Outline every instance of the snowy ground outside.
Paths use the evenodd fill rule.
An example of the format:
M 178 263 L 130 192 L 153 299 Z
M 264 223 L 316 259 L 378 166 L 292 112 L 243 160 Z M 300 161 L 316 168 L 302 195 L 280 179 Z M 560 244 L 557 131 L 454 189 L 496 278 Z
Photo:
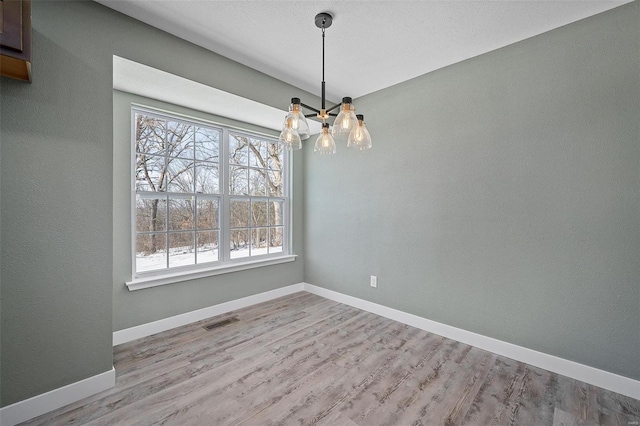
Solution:
M 145 255 L 136 252 L 136 271 L 141 272 L 163 269 L 167 267 L 166 251 L 159 251 L 153 254 Z M 169 253 L 169 267 L 193 265 L 196 263 L 195 253 L 192 249 L 186 248 L 180 249 L 172 249 Z M 264 247 L 256 248 L 252 247 L 250 252 L 249 246 L 244 246 L 246 247 L 231 251 L 231 259 L 236 259 L 245 257 L 262 255 L 270 253 L 282 253 L 282 247 Z M 199 264 L 216 261 L 218 260 L 218 248 L 208 248 L 204 247 L 197 250 L 197 263 Z

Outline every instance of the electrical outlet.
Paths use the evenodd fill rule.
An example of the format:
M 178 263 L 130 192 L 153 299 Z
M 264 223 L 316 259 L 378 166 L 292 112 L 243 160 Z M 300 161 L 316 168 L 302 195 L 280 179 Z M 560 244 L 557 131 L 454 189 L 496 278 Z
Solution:
M 375 276 L 370 276 L 370 286 L 376 288 L 377 288 L 377 277 Z

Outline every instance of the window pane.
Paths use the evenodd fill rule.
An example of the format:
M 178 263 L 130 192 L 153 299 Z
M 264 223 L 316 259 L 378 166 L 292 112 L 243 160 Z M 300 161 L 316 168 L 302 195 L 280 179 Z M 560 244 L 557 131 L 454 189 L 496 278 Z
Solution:
M 248 240 L 249 230 L 247 229 L 242 229 L 240 230 L 235 230 L 231 231 L 230 246 L 231 253 L 230 254 L 231 259 L 240 258 L 249 256 L 249 244 Z
M 267 151 L 268 155 L 267 166 L 269 169 L 278 170 L 282 170 L 282 166 L 284 159 L 284 153 L 282 145 L 275 143 L 267 143 Z
M 266 180 L 264 170 L 249 169 L 249 195 L 258 196 L 262 196 L 266 195 Z
M 164 155 L 166 131 L 166 120 L 141 114 L 135 114 L 136 124 L 136 152 L 148 154 Z
M 169 267 L 191 265 L 195 264 L 194 232 L 180 232 L 178 233 L 169 233 Z
M 269 226 L 283 226 L 283 217 L 284 201 L 269 201 Z
M 169 192 L 187 192 L 189 193 L 194 192 L 194 168 L 192 160 L 174 159 L 170 158 L 167 170 L 167 187 Z
M 194 153 L 194 147 L 193 143 L 194 137 L 194 127 L 185 123 L 173 121 L 168 121 L 167 124 L 167 137 L 166 135 L 167 142 L 166 146 L 168 155 L 172 157 L 178 157 L 188 159 L 193 159 Z
M 268 170 L 267 174 L 269 181 L 269 195 L 272 196 L 283 197 L 283 189 L 282 172 L 273 170 Z
M 207 231 L 203 232 L 197 232 L 197 262 L 198 264 L 215 261 L 219 261 L 219 253 L 218 242 L 219 238 L 218 231 Z
M 249 155 L 249 166 L 259 168 L 267 168 L 267 142 L 262 140 L 250 138 Z
M 229 137 L 229 161 L 231 165 L 241 165 L 248 166 L 248 138 L 240 135 L 230 134 Z
M 268 232 L 268 228 L 256 228 L 251 230 L 251 256 L 255 256 L 269 253 L 268 252 L 267 246 Z
M 191 197 L 186 197 L 182 198 L 176 197 L 169 198 L 169 230 L 194 230 L 194 204 Z
M 213 194 L 219 194 L 219 168 L 217 163 L 209 163 L 197 162 L 195 167 L 196 175 L 196 193 Z
M 269 253 L 275 253 L 283 251 L 283 227 L 273 227 L 269 229 Z
M 251 206 L 251 227 L 266 226 L 267 224 L 267 201 L 252 201 Z
M 151 232 L 164 231 L 166 228 L 166 198 L 155 198 L 138 194 L 136 197 L 136 232 Z
M 230 224 L 232 228 L 245 227 L 249 226 L 249 200 L 232 200 L 230 203 Z
M 218 200 L 203 199 L 199 199 L 197 203 L 197 229 L 218 229 L 218 219 L 219 215 Z
M 195 158 L 198 160 L 202 160 L 215 162 L 219 162 L 219 150 L 220 130 L 201 127 L 195 127 Z
M 236 166 L 231 166 L 230 171 L 230 195 L 248 195 L 248 170 L 246 167 Z
M 166 247 L 166 239 L 165 234 L 145 234 L 145 235 L 136 235 L 136 271 L 141 272 L 167 268 Z
M 136 156 L 135 185 L 137 191 L 149 191 L 160 192 L 166 190 L 164 181 L 162 180 L 164 175 L 163 173 L 165 166 L 165 158 L 163 157 L 150 155 L 138 154 Z

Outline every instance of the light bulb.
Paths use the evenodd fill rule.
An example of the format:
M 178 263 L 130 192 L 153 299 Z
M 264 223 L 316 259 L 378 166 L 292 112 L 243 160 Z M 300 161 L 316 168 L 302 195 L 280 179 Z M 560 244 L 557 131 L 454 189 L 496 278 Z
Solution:
M 280 134 L 278 140 L 286 149 L 291 150 L 298 150 L 302 148 L 300 135 L 298 133 L 292 126 L 293 119 L 289 118 L 286 122 L 285 127 Z
M 355 114 L 355 109 L 352 104 L 352 99 L 349 97 L 343 97 L 341 109 L 335 120 L 331 133 L 336 138 L 347 138 L 350 133 L 357 125 L 357 118 Z
M 285 129 L 290 118 L 291 120 L 291 127 L 296 130 L 302 140 L 309 138 L 310 134 L 309 127 L 308 123 L 301 110 L 301 104 L 299 98 L 292 98 L 292 102 L 289 108 L 289 112 L 285 118 L 283 129 Z
M 297 130 L 298 126 L 299 119 L 297 115 L 298 114 L 292 114 L 291 119 L 291 127 Z
M 350 134 L 349 134 L 347 147 L 362 150 L 370 149 L 372 145 L 370 134 L 365 126 L 363 114 L 357 116 L 358 121 L 358 125 L 354 128 Z
M 335 142 L 329 131 L 329 127 L 328 123 L 323 123 L 323 130 L 316 140 L 314 148 L 314 152 L 318 152 L 321 154 L 336 154 L 336 149 Z

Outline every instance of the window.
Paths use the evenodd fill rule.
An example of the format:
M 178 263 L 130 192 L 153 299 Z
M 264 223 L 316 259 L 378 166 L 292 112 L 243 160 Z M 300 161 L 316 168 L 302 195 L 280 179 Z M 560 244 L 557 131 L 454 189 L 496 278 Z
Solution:
M 289 254 L 287 166 L 287 155 L 276 139 L 215 125 L 137 108 L 132 108 L 133 168 L 133 232 L 135 250 L 134 276 L 141 277 L 166 273 L 231 265 L 240 261 L 268 259 Z

